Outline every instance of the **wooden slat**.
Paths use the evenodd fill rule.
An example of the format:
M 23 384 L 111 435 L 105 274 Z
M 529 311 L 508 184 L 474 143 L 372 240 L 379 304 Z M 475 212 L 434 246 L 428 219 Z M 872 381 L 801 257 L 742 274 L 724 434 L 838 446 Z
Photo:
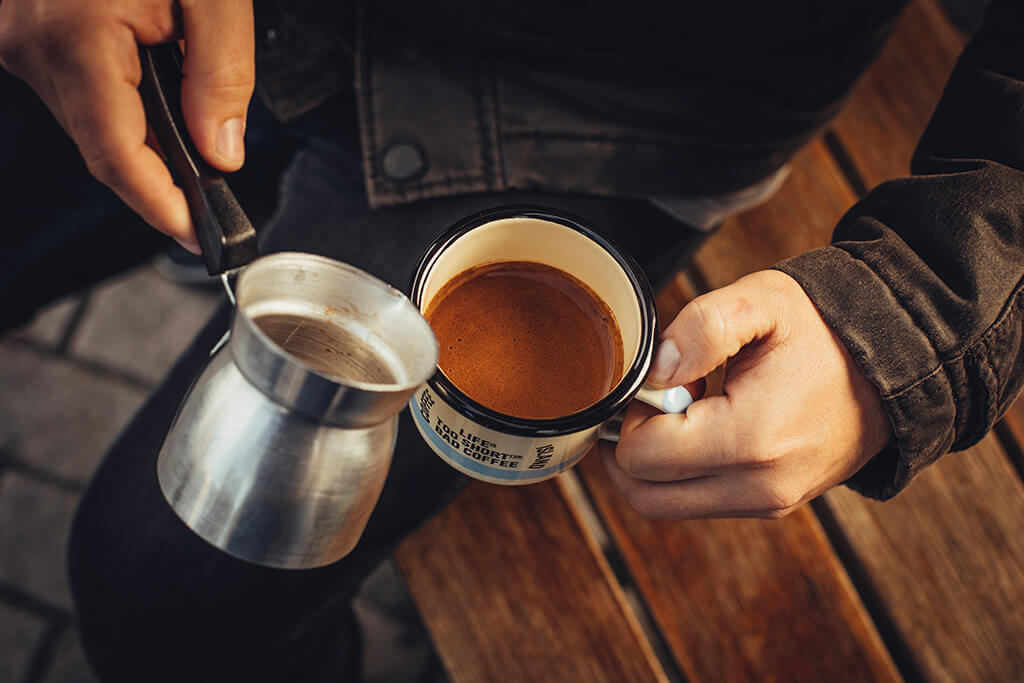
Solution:
M 1011 455 L 1015 460 L 1019 472 L 1024 473 L 1024 394 L 1017 399 L 1003 419 L 1003 424 L 1006 428 L 1005 433 L 1012 443 L 1007 445 L 1012 449 Z
M 998 444 L 991 439 L 961 455 L 947 457 L 932 467 L 931 479 L 951 485 L 913 485 L 899 497 L 899 508 L 882 506 L 840 489 L 824 495 L 825 504 L 835 512 L 843 536 L 860 539 L 852 545 L 859 563 L 873 568 L 868 578 L 875 593 L 886 597 L 881 607 L 890 615 L 917 668 L 929 680 L 984 680 L 984 673 L 1017 671 L 1020 642 L 1024 642 L 1024 626 L 1019 615 L 1024 604 L 1024 581 L 1020 580 L 1024 545 L 1024 518 L 1019 511 L 1024 489 Z M 828 239 L 828 221 L 820 222 L 818 235 L 799 229 L 791 233 L 771 226 L 797 212 L 792 204 L 808 201 L 809 195 L 791 192 L 788 186 L 773 201 L 738 218 L 709 242 L 707 253 L 699 253 L 696 261 L 705 280 L 712 288 L 729 283 L 745 271 L 753 271 Z M 900 524 L 901 537 L 893 539 L 881 534 L 882 522 L 892 515 L 912 520 L 933 519 L 931 525 Z M 750 232 L 764 226 L 780 240 L 755 251 L 750 247 L 762 241 Z M 887 561 L 873 561 L 872 554 L 890 543 L 899 543 Z M 931 548 L 942 548 L 948 559 L 944 563 L 930 563 Z M 997 598 L 991 596 L 990 575 L 1006 577 L 999 585 Z M 793 172 L 797 187 L 805 184 L 803 167 L 799 161 Z M 966 570 L 979 562 L 990 568 L 987 574 Z M 820 169 L 816 178 L 833 177 L 834 171 Z M 866 527 L 859 522 L 877 518 L 877 523 Z M 992 611 L 995 602 L 1000 602 L 1003 613 Z M 991 637 L 995 642 L 984 645 L 984 637 Z M 808 159 L 818 156 L 812 148 Z
M 995 438 L 990 436 L 966 453 L 950 455 L 920 475 L 906 492 L 885 504 L 866 500 L 849 490 L 837 489 L 824 498 L 843 529 L 850 545 L 865 568 L 893 622 L 897 625 L 926 679 L 938 681 L 1024 681 L 1024 490 Z
M 857 85 L 851 97 L 833 124 L 833 130 L 847 151 L 869 189 L 885 180 L 907 174 L 913 150 L 939 100 L 946 81 L 966 41 L 948 21 L 935 0 L 913 0 L 899 20 L 892 37 L 874 65 Z
M 779 522 L 748 520 L 649 521 L 634 513 L 610 482 L 598 457 L 589 457 L 577 468 L 672 652 L 691 681 L 840 680 L 895 680 L 899 677 L 865 610 L 812 511 L 804 509 Z M 748 260 L 731 249 L 741 241 L 740 252 L 767 255 L 775 252 L 779 239 L 797 242 L 809 248 L 820 245 L 811 238 L 820 233 L 807 225 L 836 219 L 853 198 L 841 195 L 844 185 L 834 168 L 821 165 L 828 157 L 820 144 L 800 154 L 784 194 L 820 198 L 824 208 L 817 213 L 801 202 L 775 202 L 747 219 L 731 221 L 703 247 L 697 260 L 727 279 L 742 274 L 734 265 Z M 659 313 L 669 321 L 690 296 L 685 279 L 679 278 L 659 296 Z
M 919 477 L 907 492 L 885 505 L 869 502 L 848 491 L 837 490 L 824 497 L 854 549 L 926 678 L 937 680 L 1024 680 L 1024 533 L 1024 487 L 995 439 L 991 436 L 965 454 L 948 456 Z M 868 187 L 906 173 L 913 148 L 925 126 L 965 40 L 947 22 L 934 0 L 917 0 L 910 5 L 888 46 L 833 127 Z M 1011 431 L 1024 436 L 1024 405 L 1011 410 Z
M 588 457 L 578 468 L 664 638 L 690 681 L 793 681 L 900 680 L 896 670 L 813 513 L 807 507 L 776 523 L 757 520 L 702 520 L 675 522 L 647 520 L 634 513 L 611 483 L 598 457 Z
M 991 439 L 962 455 L 947 456 L 891 504 L 880 505 L 840 489 L 824 495 L 824 503 L 832 512 L 859 565 L 870 568 L 866 577 L 874 594 L 884 597 L 878 608 L 889 615 L 915 666 L 928 680 L 983 680 L 990 674 L 1021 674 L 1019 648 L 1024 639 L 1024 624 L 1020 615 L 1024 601 L 1021 561 L 1024 542 L 1024 518 L 1020 511 L 1024 487 L 1011 468 L 998 444 Z M 781 258 L 827 241 L 836 204 L 852 198 L 852 190 L 844 189 L 823 209 L 824 220 L 791 234 L 773 224 L 787 216 L 819 210 L 817 201 L 787 188 L 768 205 L 742 216 L 735 224 L 715 237 L 706 254 L 698 254 L 697 263 L 710 287 L 725 285 L 743 272 L 762 268 Z M 900 27 L 891 46 L 863 85 L 875 88 L 887 83 L 885 93 L 900 93 L 898 70 L 889 82 L 882 73 L 893 50 L 898 54 L 912 54 L 921 46 L 904 42 L 921 33 L 918 27 L 907 35 Z M 771 245 L 751 234 L 759 225 L 769 229 Z M 932 14 L 917 9 L 904 20 L 927 20 Z M 815 179 L 837 177 L 835 170 L 818 169 Z M 862 147 L 880 147 L 872 139 L 856 140 Z M 798 165 L 793 178 L 799 182 L 803 172 Z M 792 205 L 812 202 L 804 211 Z M 836 131 L 852 140 L 839 123 Z M 874 94 L 879 107 L 887 100 Z M 865 94 L 856 92 L 852 106 Z M 943 561 L 936 561 L 935 552 L 942 552 Z M 863 174 L 873 184 L 875 175 Z
M 452 682 L 468 681 L 652 681 L 667 680 L 599 550 L 591 543 L 552 481 L 524 487 L 507 487 L 473 484 L 458 500 L 401 545 L 395 556 Z
M 826 245 L 834 225 L 856 198 L 825 146 L 819 140 L 798 154 L 791 165 L 791 173 L 782 190 L 773 199 L 759 207 L 731 219 L 701 247 L 694 259 L 694 265 L 711 289 L 728 284 L 744 275 L 799 253 Z

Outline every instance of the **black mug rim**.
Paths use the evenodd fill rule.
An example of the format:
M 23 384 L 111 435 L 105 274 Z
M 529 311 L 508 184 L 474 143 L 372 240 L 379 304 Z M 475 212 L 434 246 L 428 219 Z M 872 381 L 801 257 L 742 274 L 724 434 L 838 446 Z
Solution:
M 428 247 L 419 260 L 411 281 L 410 296 L 412 302 L 422 314 L 423 295 L 427 278 L 439 258 L 454 242 L 473 229 L 498 220 L 521 217 L 548 221 L 575 230 L 600 246 L 616 261 L 632 285 L 640 306 L 640 350 L 616 386 L 599 401 L 578 412 L 557 418 L 543 419 L 520 418 L 504 414 L 486 407 L 467 396 L 437 368 L 426 384 L 454 410 L 481 426 L 515 436 L 535 437 L 558 436 L 575 433 L 599 425 L 625 407 L 643 384 L 653 358 L 655 337 L 657 330 L 657 315 L 653 289 L 637 262 L 613 242 L 590 227 L 586 220 L 561 209 L 534 204 L 516 204 L 495 207 L 475 213 L 456 222 L 438 236 Z

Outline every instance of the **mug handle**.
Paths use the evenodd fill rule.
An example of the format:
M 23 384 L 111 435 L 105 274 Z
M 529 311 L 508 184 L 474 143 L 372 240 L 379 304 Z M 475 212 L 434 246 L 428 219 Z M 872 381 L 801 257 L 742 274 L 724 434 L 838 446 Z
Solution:
M 688 408 L 693 402 L 692 396 L 684 386 L 677 386 L 658 389 L 644 385 L 633 398 L 651 406 L 667 414 L 685 413 Z M 621 411 L 605 422 L 601 427 L 598 434 L 599 439 L 618 443 L 624 411 Z

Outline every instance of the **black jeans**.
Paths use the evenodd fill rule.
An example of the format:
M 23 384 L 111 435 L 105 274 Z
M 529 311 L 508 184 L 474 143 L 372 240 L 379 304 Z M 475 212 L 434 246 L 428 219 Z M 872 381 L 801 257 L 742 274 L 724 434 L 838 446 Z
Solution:
M 359 643 L 348 603 L 364 577 L 393 551 L 398 542 L 454 497 L 467 481 L 429 451 L 404 412 L 393 465 L 379 502 L 357 547 L 347 557 L 328 567 L 302 571 L 275 570 L 243 562 L 214 549 L 183 525 L 164 501 L 156 479 L 156 457 L 175 410 L 229 322 L 230 310 L 226 305 L 216 313 L 113 446 L 83 494 L 68 545 L 69 573 L 83 644 L 90 663 L 103 681 L 340 681 L 358 677 Z M 315 252 L 356 265 L 403 289 L 419 255 L 441 230 L 464 215 L 500 204 L 524 202 L 558 207 L 581 215 L 639 260 L 654 283 L 671 274 L 702 238 L 642 200 L 520 192 L 459 196 L 371 212 L 366 204 L 358 150 L 350 130 L 329 125 L 338 119 L 329 106 L 295 126 L 284 127 L 252 114 L 247 139 L 250 164 L 255 169 L 284 149 L 297 150 L 281 178 L 278 208 L 260 236 L 263 252 L 289 249 Z M 30 225 L 31 241 L 22 253 L 45 255 L 36 272 L 20 269 L 17 287 L 30 287 L 49 276 L 59 278 L 53 295 L 113 269 L 103 265 L 112 244 L 104 236 L 113 215 L 135 232 L 124 230 L 119 262 L 133 262 L 159 245 L 111 195 L 90 180 L 66 144 L 53 171 L 61 177 L 59 189 L 78 198 L 74 207 L 55 207 Z M 14 207 L 26 217 L 33 215 L 31 206 Z M 60 135 L 45 125 L 34 134 Z M 4 279 L 4 301 L 15 282 Z M 31 244 L 49 245 L 32 253 Z M 73 237 L 77 249 L 63 243 Z

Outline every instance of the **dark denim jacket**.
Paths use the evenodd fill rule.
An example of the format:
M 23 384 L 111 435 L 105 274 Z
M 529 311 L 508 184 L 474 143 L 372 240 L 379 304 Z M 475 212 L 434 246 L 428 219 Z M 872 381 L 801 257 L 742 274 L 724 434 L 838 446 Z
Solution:
M 449 194 L 522 188 L 645 197 L 717 194 L 746 187 L 777 170 L 835 114 L 843 96 L 879 49 L 902 2 L 887 0 L 679 3 L 642 0 L 588 3 L 585 8 L 559 2 L 449 0 L 442 3 L 378 0 L 355 6 L 338 2 L 257 2 L 259 92 L 277 115 L 286 120 L 353 86 L 368 196 L 373 207 Z M 867 495 L 886 498 L 901 490 L 918 471 L 950 449 L 963 449 L 980 439 L 1009 405 L 1023 378 L 1021 280 L 1024 275 L 1024 15 L 1019 0 L 995 0 L 985 27 L 963 56 L 913 161 L 914 177 L 882 184 L 841 220 L 832 244 L 777 265 L 800 282 L 883 397 L 898 444 L 875 458 L 848 483 Z

